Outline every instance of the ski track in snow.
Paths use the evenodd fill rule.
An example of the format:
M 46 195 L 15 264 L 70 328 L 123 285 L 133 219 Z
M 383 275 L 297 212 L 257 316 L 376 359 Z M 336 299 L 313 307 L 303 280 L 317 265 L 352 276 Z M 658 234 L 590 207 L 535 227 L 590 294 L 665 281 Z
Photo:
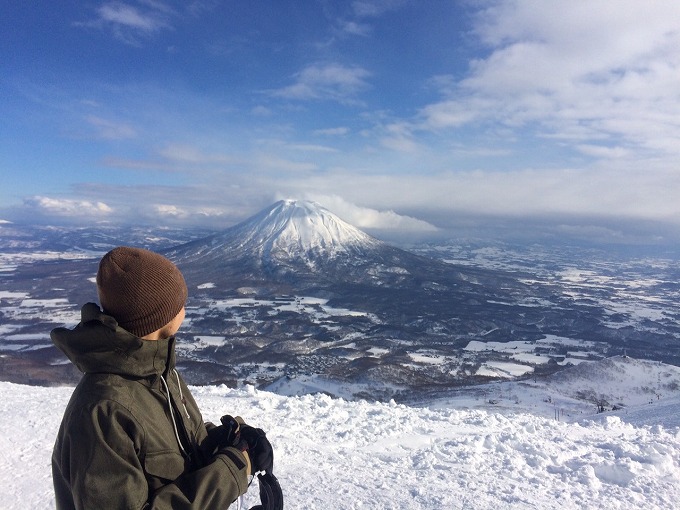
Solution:
M 322 395 L 285 397 L 247 387 L 235 390 L 224 387 L 192 387 L 205 419 L 217 422 L 222 414 L 237 414 L 266 430 L 275 450 L 275 471 L 284 490 L 286 510 L 305 509 L 554 509 L 671 509 L 680 498 L 680 428 L 629 424 L 614 416 L 578 423 L 559 422 L 528 414 L 505 414 L 481 410 L 469 410 L 416 408 L 393 403 L 351 402 Z M 72 387 L 44 388 L 1 382 L 0 421 L 3 433 L 0 442 L 3 497 L 0 509 L 54 509 L 49 455 Z M 257 503 L 257 489 L 254 485 L 244 499 L 245 509 Z M 665 408 L 669 415 L 678 413 L 678 405 Z

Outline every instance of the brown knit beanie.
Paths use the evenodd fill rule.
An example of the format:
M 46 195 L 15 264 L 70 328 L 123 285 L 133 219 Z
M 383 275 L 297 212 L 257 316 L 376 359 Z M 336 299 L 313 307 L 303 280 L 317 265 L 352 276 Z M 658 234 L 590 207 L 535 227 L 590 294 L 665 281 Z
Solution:
M 100 262 L 96 279 L 100 302 L 105 313 L 114 317 L 120 326 L 138 337 L 143 337 L 161 328 L 170 322 L 184 307 L 188 295 L 186 283 L 179 269 L 170 261 L 161 255 L 144 249 L 127 247 L 118 247 L 107 253 Z

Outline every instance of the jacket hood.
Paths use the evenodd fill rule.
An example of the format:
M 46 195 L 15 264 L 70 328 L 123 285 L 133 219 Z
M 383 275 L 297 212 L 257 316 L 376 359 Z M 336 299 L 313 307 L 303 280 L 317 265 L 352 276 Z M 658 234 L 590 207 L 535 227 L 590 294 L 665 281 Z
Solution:
M 60 328 L 53 329 L 50 335 L 53 342 L 77 367 L 82 373 L 110 373 L 141 378 L 162 375 L 166 370 L 175 367 L 174 337 L 160 340 L 143 340 L 120 327 L 114 318 L 103 313 L 95 303 L 88 303 L 81 308 L 81 321 L 74 329 Z

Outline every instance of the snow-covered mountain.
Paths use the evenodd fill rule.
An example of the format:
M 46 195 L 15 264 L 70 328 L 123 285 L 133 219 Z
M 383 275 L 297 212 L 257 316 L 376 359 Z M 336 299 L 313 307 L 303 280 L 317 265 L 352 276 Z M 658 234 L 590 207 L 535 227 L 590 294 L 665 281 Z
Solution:
M 308 201 L 284 200 L 276 203 L 242 223 L 233 229 L 234 234 L 239 237 L 242 248 L 258 254 L 264 259 L 288 259 L 301 258 L 309 263 L 320 257 L 332 258 L 342 255 L 363 255 L 380 247 L 382 243 L 342 220 L 319 204 Z
M 275 203 L 241 223 L 214 235 L 172 248 L 162 252 L 178 264 L 190 284 L 200 285 L 210 282 L 216 287 L 230 288 L 241 287 L 266 289 L 261 295 L 292 294 L 304 292 L 311 288 L 319 290 L 324 295 L 338 294 L 338 286 L 361 285 L 365 294 L 373 289 L 386 288 L 412 291 L 413 287 L 419 288 L 424 282 L 432 282 L 445 288 L 460 287 L 465 279 L 449 264 L 405 251 L 378 240 L 349 224 L 318 204 L 306 201 L 286 200 Z M 476 280 L 480 272 L 473 269 L 466 269 Z
M 388 403 L 353 402 L 321 394 L 287 397 L 246 387 L 205 386 L 191 388 L 205 419 L 214 422 L 225 413 L 241 415 L 245 420 L 266 430 L 275 450 L 275 471 L 283 489 L 286 509 L 355 509 L 360 508 L 414 510 L 450 509 L 545 510 L 620 509 L 671 510 L 680 499 L 680 398 L 667 393 L 652 403 L 634 404 L 622 410 L 595 415 L 594 405 L 565 415 L 543 412 L 554 405 L 530 387 L 516 386 L 513 402 L 490 403 L 471 395 L 427 408 Z M 55 508 L 50 473 L 50 455 L 60 420 L 72 388 L 36 387 L 0 382 L 0 429 L 9 433 L 0 434 L 0 479 L 3 489 L 2 509 Z M 621 378 L 632 388 L 656 385 L 657 378 L 677 380 L 677 368 L 620 357 L 609 362 L 592 363 L 587 370 L 573 370 L 564 392 L 595 386 L 604 394 L 617 394 Z M 258 501 L 255 483 L 246 496 L 242 508 L 249 508 Z M 487 395 L 497 398 L 490 387 Z
M 340 259 L 371 257 L 390 247 L 345 222 L 318 204 L 307 201 L 285 200 L 277 202 L 241 223 L 215 235 L 176 247 L 165 253 L 187 271 L 198 268 L 203 272 L 212 267 L 223 267 L 236 264 L 276 272 L 285 267 L 306 268 L 312 271 L 327 266 L 332 262 L 338 263 Z

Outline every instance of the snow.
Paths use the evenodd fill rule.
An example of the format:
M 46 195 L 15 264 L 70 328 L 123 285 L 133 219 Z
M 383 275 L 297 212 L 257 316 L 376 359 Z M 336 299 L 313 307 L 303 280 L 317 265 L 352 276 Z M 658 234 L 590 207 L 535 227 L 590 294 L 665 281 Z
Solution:
M 13 272 L 19 265 L 54 260 L 81 260 L 101 257 L 102 253 L 96 251 L 77 249 L 66 251 L 48 251 L 34 250 L 16 253 L 10 252 L 0 252 L 0 272 Z
M 39 299 L 31 298 L 29 294 L 21 292 L 0 292 L 0 302 L 2 302 L 2 314 L 9 322 L 22 323 L 29 323 L 37 319 L 41 321 L 57 324 L 73 326 L 78 323 L 80 316 L 80 312 L 79 308 L 74 308 L 67 298 Z M 48 332 L 45 332 L 43 336 L 48 338 Z
M 192 345 L 192 347 L 198 347 L 202 348 L 210 346 L 214 346 L 218 347 L 222 346 L 226 344 L 226 336 L 202 335 L 199 336 L 195 337 L 195 341 Z
M 20 306 L 24 307 L 37 308 L 57 308 L 66 306 L 70 302 L 65 298 L 55 298 L 51 299 L 25 299 L 22 301 Z
M 286 397 L 247 386 L 237 389 L 211 386 L 191 388 L 206 420 L 217 421 L 223 413 L 237 414 L 266 430 L 275 450 L 275 471 L 284 490 L 286 509 L 488 509 L 639 509 L 671 509 L 680 498 L 680 396 L 672 396 L 651 404 L 633 406 L 617 413 L 579 417 L 578 421 L 559 421 L 527 412 L 538 400 L 531 400 L 529 389 L 520 395 L 516 412 L 507 407 L 467 408 L 460 401 L 422 407 L 337 399 L 321 394 Z M 63 410 L 73 389 L 69 387 L 36 387 L 0 382 L 0 430 L 0 476 L 3 484 L 3 509 L 54 509 L 50 469 L 50 455 Z M 645 375 L 649 364 L 632 364 L 632 378 Z M 245 509 L 255 504 L 258 491 L 253 487 L 244 502 Z M 611 370 L 625 365 L 623 360 L 617 360 Z
M 276 203 L 235 227 L 240 230 L 241 245 L 253 244 L 254 252 L 260 252 L 265 259 L 282 257 L 303 258 L 306 264 L 313 266 L 317 255 L 321 255 L 325 258 L 332 258 L 340 254 L 352 253 L 379 246 L 380 242 L 344 221 L 315 202 L 300 200 L 284 200 Z
M 288 299 L 272 300 L 268 299 L 242 298 L 216 299 L 211 301 L 209 310 L 219 310 L 223 311 L 232 308 L 248 309 L 249 308 L 255 309 L 259 307 L 271 307 L 270 315 L 275 315 L 284 312 L 293 312 L 309 314 L 318 320 L 322 320 L 331 316 L 368 316 L 367 312 L 355 311 L 342 308 L 327 306 L 328 299 L 318 298 L 306 296 L 294 296 Z
M 0 299 L 21 300 L 26 299 L 29 295 L 29 294 L 25 292 L 18 292 L 4 291 L 0 290 Z
M 586 360 L 600 357 L 599 353 L 595 350 L 576 350 L 576 348 L 594 348 L 599 344 L 597 342 L 574 339 L 552 335 L 546 335 L 541 339 L 534 341 L 514 341 L 504 342 L 471 340 L 463 350 L 471 352 L 495 352 L 509 355 L 517 364 L 506 362 L 487 362 L 481 365 L 475 375 L 490 377 L 513 377 L 525 375 L 533 370 L 533 365 L 540 365 L 548 362 L 551 357 L 539 355 L 535 352 L 537 348 L 546 349 L 553 351 L 560 350 L 571 345 L 575 350 L 569 350 L 563 360 L 557 363 L 561 365 L 579 364 Z
M 524 375 L 533 371 L 533 367 L 527 365 L 523 365 L 506 362 L 488 361 L 490 362 L 483 363 L 480 368 L 475 374 L 479 376 L 494 377 L 506 377 L 511 378 Z
M 315 202 L 300 200 L 286 200 L 276 203 L 273 208 L 260 223 L 259 231 L 271 233 L 267 236 L 274 238 L 274 248 L 286 252 L 297 249 L 323 252 L 332 257 L 335 253 L 347 251 L 348 247 L 357 246 L 373 245 L 376 241 L 366 234 L 345 222 Z
M 243 298 L 214 299 L 201 308 L 187 307 L 188 313 L 192 316 L 203 316 L 217 311 L 225 313 L 224 322 L 229 323 L 243 324 L 245 316 L 256 321 L 261 309 L 267 309 L 267 313 L 271 319 L 282 313 L 295 313 L 301 315 L 325 329 L 331 330 L 335 327 L 326 322 L 329 318 L 345 316 L 352 317 L 366 317 L 377 323 L 379 319 L 374 315 L 366 312 L 330 306 L 328 304 L 328 299 L 296 295 L 277 299 L 260 299 L 248 297 Z M 178 347 L 181 353 L 185 353 L 209 345 L 217 347 L 228 344 L 226 337 L 199 335 L 202 342 L 186 343 Z M 188 317 L 187 323 L 191 323 L 192 317 Z

